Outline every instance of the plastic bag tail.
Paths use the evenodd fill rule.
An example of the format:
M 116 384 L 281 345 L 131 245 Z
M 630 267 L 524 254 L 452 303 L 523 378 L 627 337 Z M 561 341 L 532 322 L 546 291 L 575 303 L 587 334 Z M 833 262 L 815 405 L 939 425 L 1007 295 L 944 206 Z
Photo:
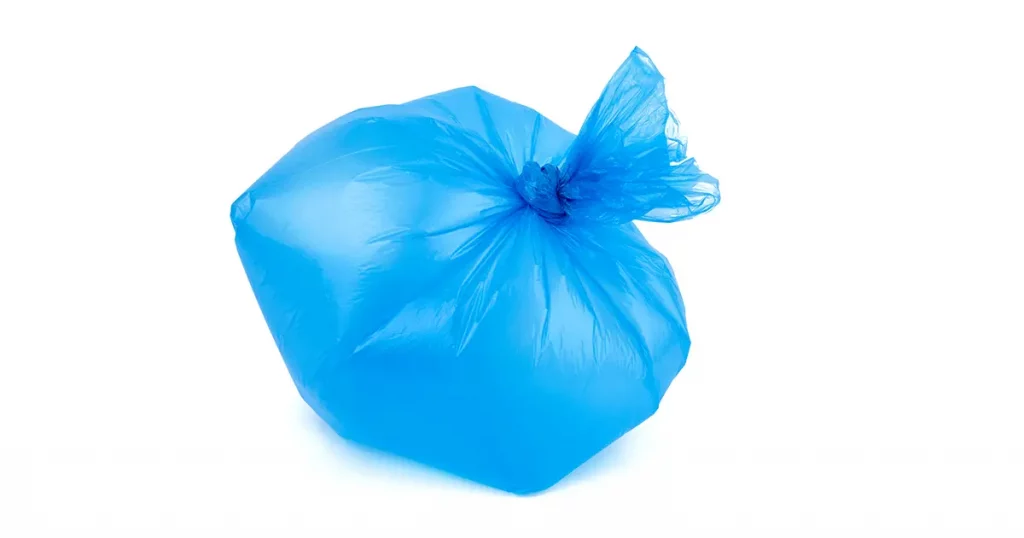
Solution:
M 549 185 L 554 184 L 557 201 L 528 192 L 522 195 L 528 200 L 539 199 L 536 206 L 557 218 L 614 224 L 637 220 L 671 222 L 686 219 L 711 210 L 720 200 L 718 181 L 698 168 L 694 160 L 686 156 L 686 142 L 678 133 L 678 125 L 666 102 L 663 78 L 649 57 L 640 48 L 635 48 L 611 79 L 588 115 L 577 137 L 558 166 L 535 170 L 524 170 L 531 180 L 519 182 L 539 192 L 551 192 Z

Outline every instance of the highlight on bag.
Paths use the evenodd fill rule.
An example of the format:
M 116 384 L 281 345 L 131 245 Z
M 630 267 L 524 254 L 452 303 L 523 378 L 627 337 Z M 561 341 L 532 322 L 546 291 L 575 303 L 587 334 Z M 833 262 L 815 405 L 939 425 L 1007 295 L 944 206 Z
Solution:
M 691 348 L 682 300 L 669 262 L 648 244 L 632 221 L 674 222 L 707 212 L 719 202 L 718 181 L 698 169 L 666 104 L 663 78 L 645 52 L 635 48 L 606 86 L 576 136 L 532 109 L 469 86 L 404 103 L 360 109 L 333 121 L 303 139 L 234 202 L 231 212 L 239 255 L 263 315 L 301 397 L 342 437 L 496 488 L 522 494 L 544 490 L 654 413 Z

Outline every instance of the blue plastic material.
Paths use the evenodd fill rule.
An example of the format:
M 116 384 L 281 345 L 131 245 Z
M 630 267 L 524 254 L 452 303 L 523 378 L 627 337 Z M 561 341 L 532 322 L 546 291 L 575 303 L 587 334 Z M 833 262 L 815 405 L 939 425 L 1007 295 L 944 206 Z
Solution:
M 632 220 L 674 222 L 708 211 L 719 202 L 718 182 L 698 169 L 676 132 L 676 123 L 665 102 L 663 78 L 645 53 L 636 48 L 609 82 L 576 137 L 533 110 L 470 86 L 401 104 L 362 109 L 339 118 L 305 138 L 232 204 L 238 252 L 263 314 L 302 398 L 343 437 L 513 493 L 531 493 L 547 488 L 655 412 L 667 388 L 685 362 L 690 345 L 681 298 L 669 263 L 645 241 Z

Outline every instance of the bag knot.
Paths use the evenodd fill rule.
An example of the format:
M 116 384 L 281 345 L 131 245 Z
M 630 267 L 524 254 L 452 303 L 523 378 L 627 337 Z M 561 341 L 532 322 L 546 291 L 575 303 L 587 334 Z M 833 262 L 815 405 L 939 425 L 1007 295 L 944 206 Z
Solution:
M 525 164 L 521 173 L 514 181 L 516 191 L 528 205 L 545 219 L 552 222 L 562 220 L 567 214 L 566 201 L 561 192 L 564 182 L 558 167 L 551 164 L 540 165 L 533 160 Z

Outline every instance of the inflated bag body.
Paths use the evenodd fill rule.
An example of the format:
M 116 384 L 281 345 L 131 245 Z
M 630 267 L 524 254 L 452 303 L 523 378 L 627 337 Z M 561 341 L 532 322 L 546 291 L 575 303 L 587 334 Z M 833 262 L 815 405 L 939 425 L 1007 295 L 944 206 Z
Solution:
M 470 86 L 405 103 L 357 110 L 323 127 L 300 142 L 232 204 L 237 249 L 262 312 L 301 396 L 340 436 L 497 488 L 522 494 L 545 489 L 652 414 L 685 361 L 690 345 L 681 298 L 669 263 L 645 241 L 632 220 L 677 221 L 710 210 L 719 200 L 717 180 L 699 171 L 675 132 L 676 124 L 665 102 L 663 79 L 647 55 L 637 48 L 613 76 L 576 136 L 533 110 Z

